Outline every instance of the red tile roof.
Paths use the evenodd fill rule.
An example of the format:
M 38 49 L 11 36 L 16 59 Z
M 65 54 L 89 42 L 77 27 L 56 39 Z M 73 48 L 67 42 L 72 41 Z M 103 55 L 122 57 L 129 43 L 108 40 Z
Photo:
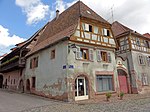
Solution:
M 150 38 L 150 34 L 148 33 L 143 34 L 144 36 Z
M 80 17 L 83 17 L 91 19 L 98 21 L 102 23 L 109 24 L 109 23 L 100 16 L 97 14 L 91 9 L 82 2 L 80 1 L 79 1 L 73 5 L 59 15 L 59 17 L 54 19 L 50 22 L 49 21 L 44 31 L 40 36 L 40 37 L 37 42 L 37 43 L 33 48 L 28 54 L 28 56 L 37 51 L 44 48 L 53 43 L 62 39 L 66 37 L 70 37 L 74 33 L 79 21 Z
M 125 26 L 117 21 L 116 21 L 112 23 L 112 30 L 114 34 L 115 37 L 121 34 L 129 31 L 133 31 L 133 30 Z

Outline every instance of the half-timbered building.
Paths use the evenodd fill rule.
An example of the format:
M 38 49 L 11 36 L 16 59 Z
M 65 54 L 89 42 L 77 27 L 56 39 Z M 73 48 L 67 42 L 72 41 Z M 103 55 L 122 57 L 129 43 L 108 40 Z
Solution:
M 149 84 L 150 78 L 150 38 L 146 36 L 142 35 L 131 29 L 127 27 L 116 21 L 112 25 L 112 29 L 116 39 L 117 45 L 118 46 L 117 49 L 116 53 L 117 57 L 117 67 L 119 82 L 121 91 L 123 91 L 126 93 L 142 93 L 150 91 L 150 82 Z
M 79 1 L 60 14 L 58 10 L 56 12 L 56 17 L 52 21 L 48 22 L 47 26 L 37 41 L 36 45 L 33 48 L 26 56 L 27 62 L 26 60 L 25 81 L 26 91 L 30 91 L 32 93 L 56 99 L 69 101 L 73 101 L 86 99 L 95 98 L 108 92 L 116 93 L 119 87 L 117 80 L 118 80 L 117 73 L 115 55 L 115 51 L 116 45 L 113 36 L 111 28 L 111 24 L 109 23 L 82 2 Z

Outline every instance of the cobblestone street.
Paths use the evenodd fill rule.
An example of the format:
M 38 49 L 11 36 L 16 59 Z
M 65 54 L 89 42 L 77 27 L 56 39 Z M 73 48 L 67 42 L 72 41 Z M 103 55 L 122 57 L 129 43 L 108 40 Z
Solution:
M 112 98 L 111 102 L 102 101 L 96 100 L 92 101 L 85 101 L 74 103 L 55 103 L 48 106 L 45 106 L 24 111 L 22 112 L 150 112 L 150 96 L 148 95 L 128 95 L 123 99 L 125 100 L 119 100 L 117 97 L 113 98 Z M 136 99 L 137 98 L 139 99 Z
M 105 103 L 89 104 L 82 105 L 78 104 L 52 104 L 48 106 L 38 107 L 40 108 L 35 108 L 30 110 L 24 111 L 22 112 L 150 112 L 150 98 L 145 99 L 131 100 L 125 102 L 125 101 L 118 102 L 112 103 Z
M 125 95 L 124 99 L 122 100 L 118 100 L 120 99 L 116 96 L 112 96 L 110 102 L 106 102 L 105 99 L 88 100 L 84 101 L 70 103 L 58 101 L 53 100 L 44 98 L 41 97 L 28 94 L 20 94 L 8 91 L 4 91 L 0 90 L 0 112 L 150 112 L 150 94 L 144 95 L 135 94 Z

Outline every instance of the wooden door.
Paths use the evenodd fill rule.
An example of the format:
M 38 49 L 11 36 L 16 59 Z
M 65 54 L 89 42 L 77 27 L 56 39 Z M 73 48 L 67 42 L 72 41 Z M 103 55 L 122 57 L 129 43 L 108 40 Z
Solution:
M 127 79 L 125 75 L 119 75 L 118 77 L 119 81 L 120 89 L 121 92 L 128 93 L 128 90 Z

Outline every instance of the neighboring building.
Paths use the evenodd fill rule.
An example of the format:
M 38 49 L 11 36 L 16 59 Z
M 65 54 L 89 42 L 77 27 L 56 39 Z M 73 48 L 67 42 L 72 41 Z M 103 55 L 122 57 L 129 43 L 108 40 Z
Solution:
M 116 53 L 117 55 L 117 66 L 118 74 L 120 85 L 120 89 L 126 93 L 144 93 L 149 91 L 150 92 L 150 51 L 150 38 L 142 35 L 136 32 L 116 21 L 112 25 L 112 29 L 118 45 Z
M 0 82 L 1 86 L 0 87 L 4 86 L 2 87 L 9 89 L 10 89 L 23 91 L 24 89 L 24 77 L 25 65 L 26 59 L 25 61 L 25 56 L 32 48 L 36 43 L 38 38 L 42 32 L 44 30 L 45 26 L 43 28 L 38 31 L 30 38 L 28 40 L 18 44 L 15 45 L 17 46 L 11 49 L 12 51 L 1 59 L 0 72 L 1 73 L 0 78 L 1 79 Z
M 73 101 L 87 99 L 96 98 L 101 95 L 108 92 L 116 93 L 119 87 L 118 80 L 116 65 L 115 54 L 115 50 L 116 46 L 111 29 L 111 25 L 87 6 L 80 1 L 79 1 L 73 5 L 59 15 L 59 11 L 56 11 L 56 17 L 50 22 L 48 22 L 47 26 L 37 41 L 36 45 L 31 50 L 26 56 L 25 82 L 25 91 L 55 99 L 69 101 Z
M 144 36 L 150 38 L 150 34 L 148 33 L 143 34 Z
M 3 86 L 3 76 L 1 72 L 0 73 L 0 88 L 4 87 Z M 5 55 L 0 56 L 0 66 L 1 64 L 1 59 L 7 55 L 8 54 L 3 54 Z

